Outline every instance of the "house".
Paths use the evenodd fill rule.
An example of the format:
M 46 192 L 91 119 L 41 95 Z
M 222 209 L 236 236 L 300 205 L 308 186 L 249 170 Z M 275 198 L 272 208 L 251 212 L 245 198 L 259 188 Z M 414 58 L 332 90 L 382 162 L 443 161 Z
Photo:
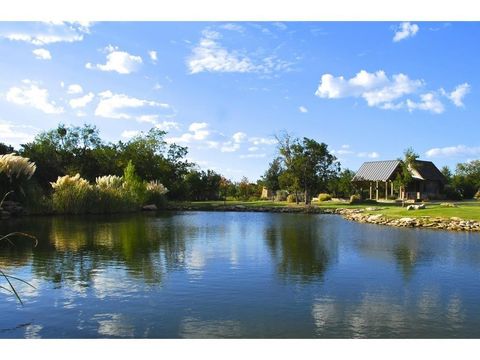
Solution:
M 353 178 L 352 181 L 360 191 L 363 198 L 364 191 L 368 191 L 368 198 L 379 200 L 380 198 L 389 199 L 393 199 L 398 198 L 404 200 L 408 199 L 421 200 L 439 198 L 446 182 L 445 177 L 432 162 L 426 161 L 416 160 L 409 170 L 413 180 L 404 188 L 395 186 L 395 181 L 403 169 L 401 160 L 388 160 L 386 161 L 379 161 L 365 162 L 360 168 Z

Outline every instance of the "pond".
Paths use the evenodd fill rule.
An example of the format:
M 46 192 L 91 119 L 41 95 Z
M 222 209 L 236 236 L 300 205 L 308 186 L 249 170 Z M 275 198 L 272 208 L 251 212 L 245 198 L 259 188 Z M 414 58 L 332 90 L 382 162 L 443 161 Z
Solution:
M 98 217 L 46 217 L 14 219 L 0 222 L 0 235 L 12 231 L 23 231 L 38 236 L 39 244 L 34 249 L 30 240 L 17 239 L 14 246 L 2 243 L 0 250 L 0 269 L 33 283 L 34 289 L 15 281 L 24 305 L 20 305 L 13 295 L 0 292 L 0 338 L 357 338 L 480 338 L 480 234 L 386 227 L 349 222 L 336 215 L 324 215 L 228 212 L 171 212 L 158 214 Z

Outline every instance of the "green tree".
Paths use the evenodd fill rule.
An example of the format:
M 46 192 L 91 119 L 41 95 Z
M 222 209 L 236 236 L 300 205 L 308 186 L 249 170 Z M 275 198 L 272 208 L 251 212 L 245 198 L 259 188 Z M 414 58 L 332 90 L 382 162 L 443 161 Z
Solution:
M 280 190 L 280 181 L 279 179 L 283 171 L 282 165 L 281 163 L 281 159 L 277 157 L 269 164 L 269 168 L 265 172 L 261 179 L 263 185 L 268 189 L 274 194 L 275 194 L 277 190 Z
M 411 147 L 404 150 L 404 160 L 400 159 L 400 170 L 398 173 L 394 182 L 399 189 L 400 187 L 400 191 L 404 191 L 411 182 L 413 178 L 411 174 L 411 169 L 414 169 L 416 166 L 416 161 L 419 156 Z
M 279 150 L 288 173 L 288 178 L 292 187 L 301 187 L 304 193 L 305 204 L 310 204 L 312 195 L 315 192 L 326 191 L 328 186 L 329 181 L 337 175 L 340 169 L 340 164 L 336 161 L 336 157 L 328 151 L 328 146 L 324 143 L 319 143 L 315 140 L 304 137 L 301 142 L 299 139 L 293 139 L 288 135 L 279 138 Z

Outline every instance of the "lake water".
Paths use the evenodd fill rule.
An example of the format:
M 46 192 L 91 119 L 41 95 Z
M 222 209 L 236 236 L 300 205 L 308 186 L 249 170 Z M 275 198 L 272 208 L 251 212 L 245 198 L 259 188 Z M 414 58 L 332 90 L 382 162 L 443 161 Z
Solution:
M 25 306 L 20 305 L 12 295 L 0 292 L 0 338 L 207 338 L 480 338 L 480 235 L 420 229 L 402 229 L 349 222 L 336 215 L 212 212 L 173 212 L 164 214 L 97 217 L 63 217 L 25 218 L 0 222 L 0 234 L 20 230 L 37 236 L 40 242 L 35 249 L 29 240 L 17 239 L 14 246 L 3 244 L 0 249 L 0 269 L 33 283 L 35 290 L 15 281 Z

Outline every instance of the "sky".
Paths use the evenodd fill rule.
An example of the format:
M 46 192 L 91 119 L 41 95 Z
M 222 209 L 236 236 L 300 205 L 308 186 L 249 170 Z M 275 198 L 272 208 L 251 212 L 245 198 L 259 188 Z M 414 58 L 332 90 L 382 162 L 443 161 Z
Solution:
M 252 182 L 259 178 L 276 155 L 275 135 L 284 132 L 325 142 L 344 168 L 357 170 L 364 161 L 398 159 L 406 148 L 411 147 L 425 160 L 431 160 L 439 167 L 480 158 L 479 128 L 480 108 L 478 93 L 480 77 L 478 64 L 480 23 L 470 22 L 124 22 L 0 22 L 0 141 L 16 147 L 33 139 L 37 133 L 55 128 L 59 123 L 76 126 L 95 124 L 106 141 L 125 141 L 153 127 L 165 130 L 167 142 L 187 146 L 189 150 L 188 158 L 204 169 L 211 168 L 236 181 L 246 175 Z

